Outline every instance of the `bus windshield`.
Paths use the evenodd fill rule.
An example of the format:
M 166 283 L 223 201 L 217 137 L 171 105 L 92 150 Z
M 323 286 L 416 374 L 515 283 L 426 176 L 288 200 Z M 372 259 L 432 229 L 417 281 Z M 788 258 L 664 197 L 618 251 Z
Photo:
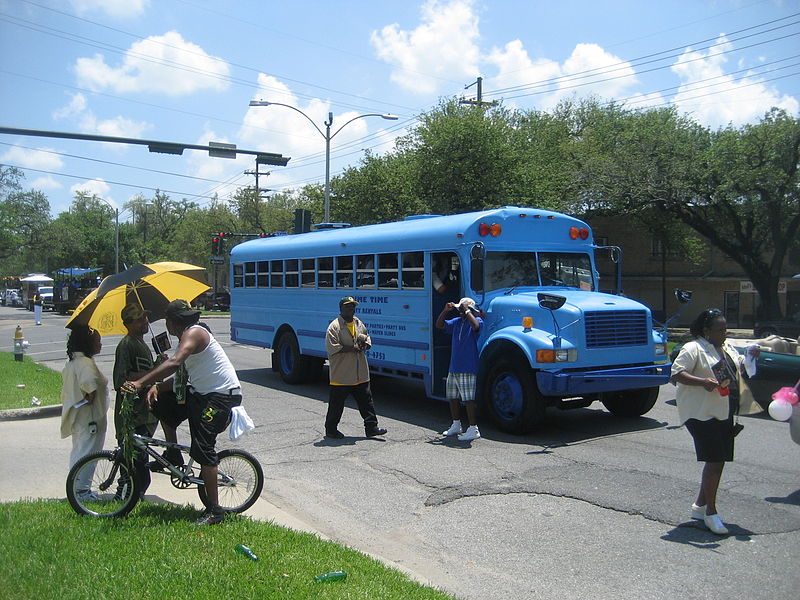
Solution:
M 522 286 L 552 286 L 571 287 L 587 290 L 594 290 L 589 254 L 579 253 L 570 253 L 490 251 L 486 254 L 485 273 L 487 291 Z

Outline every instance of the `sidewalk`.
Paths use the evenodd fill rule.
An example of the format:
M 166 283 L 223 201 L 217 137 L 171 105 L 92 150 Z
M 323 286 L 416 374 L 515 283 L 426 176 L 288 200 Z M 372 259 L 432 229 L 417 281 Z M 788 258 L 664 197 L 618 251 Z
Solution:
M 0 462 L 0 502 L 13 502 L 28 498 L 66 499 L 65 483 L 71 446 L 71 438 L 60 439 L 60 406 L 35 409 L 19 409 L 20 413 L 25 412 L 29 418 L 5 418 L 9 415 L 0 415 L 0 454 L 3 458 Z M 314 534 L 323 539 L 328 539 L 312 527 L 283 509 L 265 500 L 263 496 L 244 514 L 254 519 L 269 522 L 299 531 Z M 145 500 L 149 502 L 169 502 L 179 504 L 192 504 L 199 510 L 203 508 L 195 489 L 179 490 L 172 486 L 167 476 L 154 474 Z M 104 448 L 109 449 L 115 447 L 113 427 L 107 432 Z M 266 472 L 265 490 L 269 485 L 269 476 Z M 188 437 L 189 432 L 181 432 Z

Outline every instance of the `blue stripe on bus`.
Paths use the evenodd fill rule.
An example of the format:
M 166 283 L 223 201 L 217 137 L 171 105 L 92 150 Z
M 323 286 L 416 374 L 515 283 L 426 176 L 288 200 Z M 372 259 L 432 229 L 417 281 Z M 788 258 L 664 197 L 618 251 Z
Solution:
M 237 327 L 237 328 L 254 330 L 265 331 L 271 332 L 275 330 L 274 326 L 270 325 L 261 325 L 257 324 L 240 322 L 237 321 L 230 324 L 231 328 Z
M 429 350 L 429 344 L 424 342 L 404 341 L 375 336 L 370 336 L 373 341 L 373 346 L 381 345 L 382 346 L 390 346 L 413 349 L 425 350 Z
M 325 332 L 317 330 L 302 330 L 298 329 L 296 333 L 298 336 L 311 337 L 320 338 L 324 338 L 326 334 Z
M 238 337 L 234 340 L 238 343 L 260 347 L 265 348 L 270 348 L 265 342 L 261 341 L 247 339 L 247 338 Z

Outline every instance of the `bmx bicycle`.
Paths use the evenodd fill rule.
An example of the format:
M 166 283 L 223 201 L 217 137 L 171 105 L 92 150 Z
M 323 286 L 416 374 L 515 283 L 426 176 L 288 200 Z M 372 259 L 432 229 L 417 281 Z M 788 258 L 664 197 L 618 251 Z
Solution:
M 76 513 L 98 517 L 117 517 L 127 515 L 140 500 L 139 484 L 134 472 L 133 453 L 142 452 L 157 462 L 161 469 L 152 472 L 168 475 L 173 486 L 178 489 L 187 489 L 195 486 L 201 502 L 208 508 L 209 504 L 203 480 L 199 477 L 199 468 L 190 456 L 184 465 L 176 465 L 154 450 L 154 448 L 176 449 L 187 456 L 190 447 L 132 433 L 126 435 L 133 452 L 126 452 L 125 444 L 113 450 L 95 452 L 82 457 L 69 471 L 66 482 L 67 499 Z M 258 460 L 251 454 L 241 449 L 226 449 L 218 452 L 218 502 L 225 512 L 240 513 L 251 507 L 259 497 L 264 485 L 263 470 Z

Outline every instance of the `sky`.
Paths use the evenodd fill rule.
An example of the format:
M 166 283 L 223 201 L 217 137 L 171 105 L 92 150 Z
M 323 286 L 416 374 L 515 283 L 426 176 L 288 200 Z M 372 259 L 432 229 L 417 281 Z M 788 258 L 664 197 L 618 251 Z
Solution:
M 415 126 L 418 117 L 448 98 L 476 99 L 478 77 L 482 78 L 482 101 L 497 101 L 510 108 L 549 110 L 565 98 L 592 96 L 636 108 L 671 105 L 712 129 L 756 123 L 773 105 L 800 114 L 800 0 L 327 0 L 0 0 L 0 126 L 206 145 L 212 141 L 292 157 L 287 166 L 261 166 L 260 186 L 277 192 L 325 181 L 325 123 L 331 114 L 331 178 L 359 162 L 366 150 L 379 154 L 392 150 L 396 138 Z M 152 197 L 156 189 L 207 206 L 216 194 L 223 202 L 237 187 L 254 185 L 254 158 L 244 154 L 235 159 L 211 158 L 207 152 L 186 150 L 182 156 L 149 153 L 145 146 L 0 134 L 0 164 L 22 168 L 25 188 L 46 193 L 54 216 L 67 210 L 77 190 L 92 192 L 120 211 L 133 196 Z M 287 105 L 249 107 L 254 98 Z

